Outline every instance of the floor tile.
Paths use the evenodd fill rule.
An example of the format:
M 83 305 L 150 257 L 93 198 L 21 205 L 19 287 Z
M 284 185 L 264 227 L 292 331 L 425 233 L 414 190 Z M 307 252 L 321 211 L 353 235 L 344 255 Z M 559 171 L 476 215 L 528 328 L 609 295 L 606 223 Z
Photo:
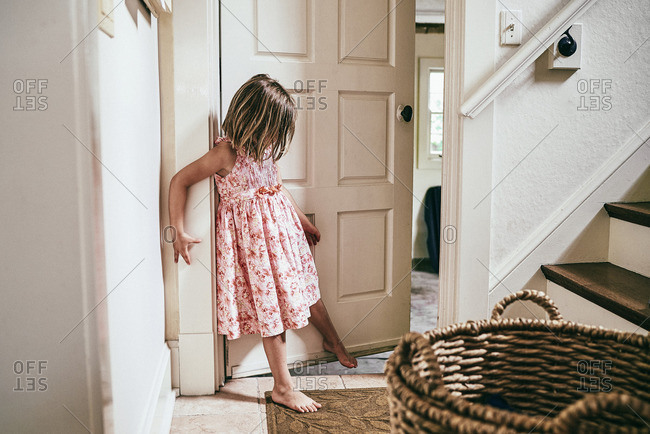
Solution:
M 174 416 L 205 415 L 242 414 L 260 413 L 260 406 L 257 379 L 253 378 L 245 378 L 241 379 L 230 380 L 215 395 L 201 396 L 181 396 L 177 398 L 174 410 Z
M 201 433 L 260 433 L 265 432 L 265 426 L 266 422 L 257 412 L 254 417 L 246 417 L 240 414 L 201 415 L 185 416 L 177 416 L 173 418 L 170 433 L 188 434 Z
M 386 382 L 385 375 L 381 374 L 361 374 L 359 375 L 342 375 L 341 377 L 346 389 L 347 388 L 357 388 L 380 387 L 386 387 Z
M 260 429 L 259 431 L 255 431 L 264 434 L 268 434 L 268 432 L 267 419 L 266 421 L 267 416 L 265 412 L 261 414 L 261 420 Z

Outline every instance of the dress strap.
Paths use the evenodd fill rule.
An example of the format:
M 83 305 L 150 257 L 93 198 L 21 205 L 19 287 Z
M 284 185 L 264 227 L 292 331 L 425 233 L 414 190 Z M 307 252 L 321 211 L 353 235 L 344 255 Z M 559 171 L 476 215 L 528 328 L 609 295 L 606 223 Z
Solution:
M 226 136 L 222 137 L 217 137 L 217 139 L 215 139 L 214 144 L 216 144 L 222 141 L 231 142 L 231 140 Z

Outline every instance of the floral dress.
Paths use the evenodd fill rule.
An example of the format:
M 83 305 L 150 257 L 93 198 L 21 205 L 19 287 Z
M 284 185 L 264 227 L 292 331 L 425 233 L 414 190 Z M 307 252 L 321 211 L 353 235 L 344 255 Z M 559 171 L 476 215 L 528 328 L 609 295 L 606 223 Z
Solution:
M 276 166 L 269 157 L 261 164 L 246 156 L 238 154 L 232 171 L 224 177 L 215 174 L 214 178 L 220 197 L 216 221 L 217 309 L 217 333 L 226 335 L 228 339 L 235 339 L 242 335 L 259 333 L 264 337 L 280 334 L 287 329 L 298 329 L 307 325 L 311 307 L 320 297 L 317 273 L 307 240 L 297 213 L 289 199 L 281 191 L 278 183 Z M 217 142 L 229 139 L 219 138 Z

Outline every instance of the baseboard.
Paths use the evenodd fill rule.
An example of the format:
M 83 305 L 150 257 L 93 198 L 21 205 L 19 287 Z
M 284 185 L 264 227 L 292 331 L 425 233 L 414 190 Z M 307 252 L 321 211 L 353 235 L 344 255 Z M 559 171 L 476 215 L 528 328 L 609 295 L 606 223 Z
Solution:
M 170 349 L 171 353 L 171 380 L 172 388 L 176 388 L 180 389 L 180 377 L 179 354 L 179 340 L 168 340 L 167 343 Z
M 176 398 L 171 386 L 171 364 L 170 349 L 165 342 L 162 356 L 157 368 L 152 389 L 149 395 L 149 403 L 143 425 L 143 429 L 137 432 L 156 434 L 166 434 L 170 432 L 173 415 L 173 411 Z
M 632 183 L 641 177 L 647 169 L 650 158 L 650 121 L 634 136 L 602 165 L 600 169 L 572 195 L 498 267 L 496 272 L 490 276 L 489 307 L 510 293 L 525 288 L 545 290 L 545 281 L 539 268 L 543 264 L 555 263 L 561 258 L 566 261 L 566 252 L 574 248 L 572 244 L 584 228 L 588 226 L 601 212 L 603 220 L 607 218 L 603 208 L 604 202 L 627 200 L 625 196 Z M 592 259 L 608 260 L 606 256 Z M 579 259 L 568 262 L 581 262 Z

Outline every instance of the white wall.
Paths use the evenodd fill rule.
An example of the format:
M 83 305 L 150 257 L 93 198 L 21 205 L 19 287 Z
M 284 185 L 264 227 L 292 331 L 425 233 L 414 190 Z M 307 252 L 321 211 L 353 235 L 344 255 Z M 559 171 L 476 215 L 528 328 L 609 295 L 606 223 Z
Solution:
M 103 307 L 93 308 L 103 297 L 102 268 L 101 219 L 94 218 L 101 205 L 96 202 L 100 167 L 90 152 L 100 150 L 93 129 L 92 71 L 96 52 L 92 36 L 72 51 L 93 27 L 84 25 L 92 18 L 96 23 L 96 12 L 84 2 L 74 0 L 53 2 L 28 1 L 4 2 L 0 22 L 3 37 L 0 99 L 3 108 L 0 123 L 2 138 L 2 157 L 0 161 L 0 218 L 3 230 L 0 252 L 0 343 L 0 431 L 15 433 L 55 432 L 60 433 L 102 432 L 102 405 L 100 361 Z M 47 80 L 47 86 L 42 92 L 14 93 L 12 83 L 28 79 Z M 45 97 L 43 110 L 15 110 L 17 97 L 23 107 L 28 96 Z M 14 371 L 14 362 L 19 367 L 28 360 L 40 363 L 43 370 Z M 37 387 L 29 390 L 27 382 L 31 377 Z
M 128 1 L 114 10 L 115 36 L 110 38 L 102 32 L 98 32 L 100 110 L 99 114 L 102 154 L 102 161 L 107 169 L 102 172 L 106 263 L 106 285 L 111 294 L 107 299 L 113 399 L 113 419 L 116 432 L 143 432 L 150 420 L 152 408 L 157 402 L 161 371 L 169 354 L 164 335 L 164 292 L 162 278 L 159 212 L 160 142 L 160 103 L 159 98 L 157 21 L 139 2 Z M 168 391 L 172 384 L 163 384 Z
M 416 109 L 414 117 L 414 152 L 413 187 L 414 196 L 413 201 L 413 241 L 412 254 L 413 258 L 428 258 L 429 256 L 426 244 L 427 232 L 427 228 L 424 219 L 424 208 L 423 204 L 425 195 L 428 188 L 432 186 L 441 185 L 441 169 L 418 169 L 417 164 L 418 131 L 419 93 L 419 64 L 420 58 L 444 58 L 444 34 L 434 33 L 416 33 L 415 38 L 415 93 Z
M 2 334 L 0 418 L 3 432 L 148 432 L 152 425 L 165 430 L 163 420 L 171 421 L 171 381 L 169 377 L 169 351 L 164 341 L 163 290 L 160 260 L 159 203 L 160 135 L 156 21 L 148 22 L 138 1 L 128 0 L 113 11 L 115 39 L 98 30 L 96 4 L 71 0 L 67 2 L 14 2 L 7 4 L 0 20 L 4 32 L 1 98 L 6 108 L 0 120 L 3 151 L 0 170 L 2 208 L 0 214 L 5 232 L 2 241 L 0 275 L 3 301 L 0 305 L 0 328 Z M 16 93 L 12 87 L 14 80 L 47 80 L 43 93 Z M 46 97 L 46 110 L 14 110 L 18 101 L 25 107 L 27 96 Z M 43 371 L 15 372 L 13 368 L 29 361 L 40 362 Z M 32 377 L 42 391 L 13 390 L 21 386 L 24 390 Z
M 512 257 L 513 252 L 529 250 L 530 235 L 545 224 L 546 220 L 562 207 L 565 200 L 580 188 L 627 142 L 637 136 L 650 120 L 647 103 L 650 99 L 647 71 L 650 67 L 650 50 L 644 42 L 646 29 L 650 28 L 650 7 L 648 3 L 634 0 L 597 1 L 578 21 L 583 24 L 582 68 L 575 72 L 546 69 L 546 53 L 526 70 L 495 101 L 495 127 L 493 155 L 493 191 L 491 195 L 491 243 L 490 266 L 493 270 L 506 269 L 518 258 Z M 555 1 L 536 4 L 520 1 L 506 0 L 505 7 L 523 10 L 523 23 L 534 33 L 567 1 Z M 580 111 L 581 96 L 601 98 L 608 95 L 611 99 L 611 110 Z M 611 89 L 604 95 L 599 88 L 594 94 L 579 92 L 578 83 L 582 80 L 597 80 L 601 85 L 610 79 Z M 498 65 L 511 55 L 513 49 L 497 46 Z M 536 145 L 550 132 L 549 136 L 535 149 Z M 498 4 L 496 20 L 502 6 Z

